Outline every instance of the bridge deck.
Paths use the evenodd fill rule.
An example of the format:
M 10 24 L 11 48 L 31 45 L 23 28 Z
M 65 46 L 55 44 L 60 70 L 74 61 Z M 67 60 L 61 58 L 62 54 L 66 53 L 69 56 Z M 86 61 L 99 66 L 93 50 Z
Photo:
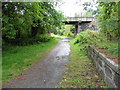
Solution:
M 73 24 L 80 23 L 78 24 L 83 23 L 88 23 L 92 21 L 93 21 L 97 20 L 93 17 L 67 17 L 67 20 L 66 21 L 62 21 L 66 24 Z
M 67 17 L 67 21 L 94 21 L 96 19 L 93 17 Z

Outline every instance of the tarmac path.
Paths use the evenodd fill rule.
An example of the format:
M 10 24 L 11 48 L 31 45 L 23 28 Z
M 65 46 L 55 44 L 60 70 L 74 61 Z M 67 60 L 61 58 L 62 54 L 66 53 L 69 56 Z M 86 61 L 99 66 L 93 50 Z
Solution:
M 58 43 L 50 53 L 45 57 L 41 60 L 26 71 L 17 77 L 13 79 L 2 87 L 5 88 L 55 88 L 59 87 L 59 84 L 62 79 L 62 76 L 65 69 L 67 69 L 66 64 L 70 63 L 69 62 L 69 56 L 70 50 L 69 39 L 65 38 L 62 38 L 64 39 L 58 42 Z

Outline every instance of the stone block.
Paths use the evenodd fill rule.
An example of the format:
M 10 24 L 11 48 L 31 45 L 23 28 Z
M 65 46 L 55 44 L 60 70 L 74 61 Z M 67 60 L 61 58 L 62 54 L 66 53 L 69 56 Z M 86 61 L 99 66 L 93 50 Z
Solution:
M 120 75 L 117 73 L 115 73 L 114 77 L 114 81 L 117 87 L 120 88 Z
M 101 58 L 98 58 L 98 62 L 101 68 L 102 66 L 103 68 L 102 62 L 103 62 Z
M 117 88 L 117 87 L 113 81 L 111 81 L 113 80 L 108 77 L 106 75 L 104 78 L 105 83 L 112 88 Z
M 98 72 L 100 72 L 98 73 L 102 76 L 103 80 L 105 75 L 103 69 L 99 68 Z
M 105 73 L 111 80 L 113 76 L 111 68 L 109 66 L 105 65 Z
M 120 89 L 120 69 L 118 69 L 118 65 L 108 58 L 103 54 L 98 51 L 91 46 L 87 49 L 90 49 L 88 50 L 90 58 L 93 60 L 99 73 L 102 77 L 107 85 L 108 85 L 112 88 L 116 88 L 119 87 Z

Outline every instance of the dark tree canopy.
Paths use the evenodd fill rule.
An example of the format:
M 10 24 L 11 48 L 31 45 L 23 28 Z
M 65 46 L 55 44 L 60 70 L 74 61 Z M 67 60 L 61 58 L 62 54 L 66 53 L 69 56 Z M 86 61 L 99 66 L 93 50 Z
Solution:
M 50 2 L 18 2 L 5 2 L 3 3 L 2 4 L 2 27 L 3 39 L 7 41 L 14 40 L 20 41 L 22 38 L 22 40 L 26 39 L 35 38 L 40 35 L 43 34 L 49 33 L 50 31 L 55 29 L 57 28 L 61 28 L 62 23 L 62 19 L 64 19 L 64 18 L 61 12 L 56 11 L 54 7 L 55 6 L 54 3 Z

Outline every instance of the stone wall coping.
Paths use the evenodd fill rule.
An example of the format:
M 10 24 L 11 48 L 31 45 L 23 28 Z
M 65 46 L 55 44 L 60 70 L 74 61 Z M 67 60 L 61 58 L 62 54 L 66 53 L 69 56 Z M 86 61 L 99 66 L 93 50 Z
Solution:
M 119 67 L 119 65 L 110 59 L 105 56 L 107 55 L 105 55 L 96 49 L 95 49 L 93 45 L 89 45 L 89 49 L 90 48 L 97 54 L 99 54 L 100 58 L 102 58 L 103 61 L 116 72 L 119 74 L 120 74 L 120 71 L 118 67 Z

